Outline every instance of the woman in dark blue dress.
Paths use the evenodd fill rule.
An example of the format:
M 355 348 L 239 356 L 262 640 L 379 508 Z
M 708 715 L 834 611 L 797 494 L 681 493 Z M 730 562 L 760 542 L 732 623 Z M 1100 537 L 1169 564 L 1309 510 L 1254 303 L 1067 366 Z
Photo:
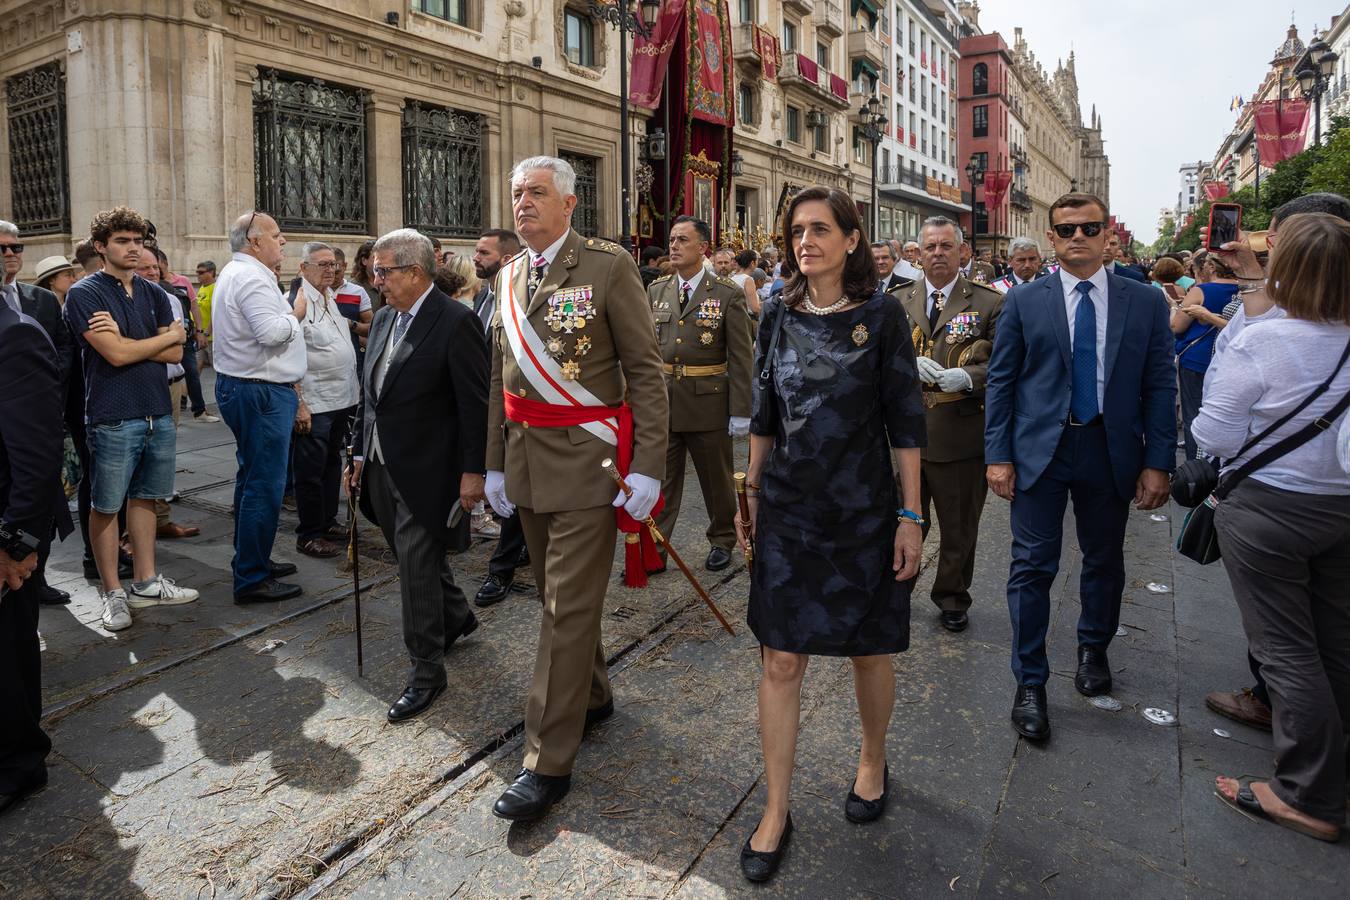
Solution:
M 846 817 L 857 823 L 880 817 L 888 795 L 885 738 L 894 701 L 894 672 L 890 656 L 908 647 L 910 592 L 921 554 L 920 449 L 927 440 L 914 352 L 901 305 L 876 289 L 878 274 L 853 201 L 841 191 L 816 186 L 798 194 L 785 213 L 785 290 L 762 309 L 756 373 L 768 373 L 756 379 L 747 483 L 751 522 L 737 522 L 742 541 L 754 541 L 753 576 L 747 621 L 762 646 L 763 671 L 759 689 L 759 708 L 768 797 L 761 823 L 742 849 L 741 866 L 747 878 L 759 882 L 773 875 L 792 831 L 788 802 L 800 709 L 801 684 L 810 654 L 852 658 L 863 738 L 855 783 L 845 802 Z

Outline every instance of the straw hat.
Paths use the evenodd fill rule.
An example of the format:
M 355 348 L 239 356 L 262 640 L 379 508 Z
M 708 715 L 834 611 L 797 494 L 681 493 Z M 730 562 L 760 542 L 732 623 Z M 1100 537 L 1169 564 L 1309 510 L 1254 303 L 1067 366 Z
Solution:
M 77 267 L 67 259 L 58 255 L 43 258 L 37 265 L 35 282 L 40 282 L 49 277 L 67 270 L 75 271 Z

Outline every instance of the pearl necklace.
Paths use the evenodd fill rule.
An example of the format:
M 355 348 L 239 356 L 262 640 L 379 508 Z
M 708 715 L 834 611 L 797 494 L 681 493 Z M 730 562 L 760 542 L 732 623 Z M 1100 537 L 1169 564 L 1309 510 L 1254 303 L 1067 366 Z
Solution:
M 836 302 L 824 307 L 819 307 L 814 304 L 808 293 L 804 298 L 803 309 L 807 313 L 818 316 L 827 315 L 838 311 L 851 302 L 850 298 L 846 295 L 840 297 Z

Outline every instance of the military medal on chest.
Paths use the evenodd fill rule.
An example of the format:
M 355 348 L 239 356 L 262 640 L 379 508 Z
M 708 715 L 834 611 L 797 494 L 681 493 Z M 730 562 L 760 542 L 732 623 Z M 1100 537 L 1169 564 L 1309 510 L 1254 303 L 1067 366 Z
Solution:
M 584 329 L 588 320 L 595 316 L 592 287 L 588 285 L 579 287 L 556 290 L 548 301 L 548 310 L 545 315 L 545 322 L 554 333 L 562 332 L 570 335 L 575 330 Z
M 696 324 L 704 328 L 714 328 L 720 323 L 722 316 L 720 300 L 716 297 L 707 297 L 699 303 L 696 315 Z
M 979 327 L 979 312 L 968 312 L 955 315 L 949 322 L 947 330 L 946 343 L 953 345 L 968 340 L 977 335 Z

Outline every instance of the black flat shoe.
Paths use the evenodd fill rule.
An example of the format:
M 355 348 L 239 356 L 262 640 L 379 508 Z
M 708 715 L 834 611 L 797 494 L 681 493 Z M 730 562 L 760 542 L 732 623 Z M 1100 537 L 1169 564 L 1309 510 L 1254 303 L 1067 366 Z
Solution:
M 273 578 L 269 578 L 248 590 L 234 594 L 234 602 L 238 605 L 278 602 L 294 598 L 302 593 L 301 585 L 280 582 Z
M 484 608 L 498 603 L 507 598 L 515 578 L 504 579 L 499 576 L 489 574 L 475 595 L 474 602 L 477 607 Z
M 1032 741 L 1044 741 L 1050 737 L 1050 728 L 1045 687 L 1041 685 L 1019 685 L 1016 691 L 1011 716 L 1013 726 L 1020 735 Z
M 601 706 L 593 709 L 588 709 L 585 716 L 584 730 L 588 730 L 602 722 L 612 717 L 615 711 L 615 707 L 612 698 Z
M 740 863 L 743 874 L 749 881 L 759 883 L 768 881 L 777 871 L 789 842 L 793 829 L 790 812 L 786 819 L 786 823 L 777 848 L 772 851 L 760 852 L 752 849 L 751 844 L 753 833 L 747 839 L 740 853 Z
M 1078 667 L 1074 682 L 1076 688 L 1082 695 L 1091 697 L 1109 693 L 1112 687 L 1112 678 L 1105 649 L 1085 646 L 1080 646 L 1078 653 Z
M 443 684 L 433 688 L 419 688 L 412 686 L 408 686 L 400 697 L 389 709 L 387 715 L 388 722 L 397 723 L 414 718 L 430 707 L 435 700 L 445 688 Z
M 885 810 L 889 789 L 889 780 L 888 763 L 883 769 L 883 790 L 881 796 L 874 800 L 866 800 L 860 797 L 851 789 L 846 797 L 845 808 L 846 817 L 850 822 L 861 824 L 873 821 L 881 817 Z
M 968 614 L 963 611 L 957 611 L 945 610 L 940 613 L 940 623 L 942 627 L 951 632 L 961 632 L 967 629 L 969 622 Z
M 289 562 L 278 562 L 269 560 L 269 569 L 270 575 L 274 580 L 295 574 L 299 568 L 294 564 Z
M 533 821 L 545 815 L 553 805 L 565 797 L 570 789 L 571 776 L 544 776 L 523 768 L 513 782 L 494 804 L 492 813 L 497 817 L 513 821 Z
M 458 639 L 466 637 L 472 633 L 477 629 L 479 622 L 472 612 L 470 612 L 459 632 L 455 635 L 447 640 L 444 646 L 444 650 L 448 653 L 451 648 Z
M 50 606 L 68 605 L 71 601 L 71 596 L 68 592 L 55 588 L 48 584 L 43 584 L 37 592 L 37 601 L 39 605 Z
M 728 567 L 731 562 L 731 555 L 729 551 L 720 547 L 713 547 L 709 553 L 705 562 L 705 568 L 709 571 L 719 571 Z

